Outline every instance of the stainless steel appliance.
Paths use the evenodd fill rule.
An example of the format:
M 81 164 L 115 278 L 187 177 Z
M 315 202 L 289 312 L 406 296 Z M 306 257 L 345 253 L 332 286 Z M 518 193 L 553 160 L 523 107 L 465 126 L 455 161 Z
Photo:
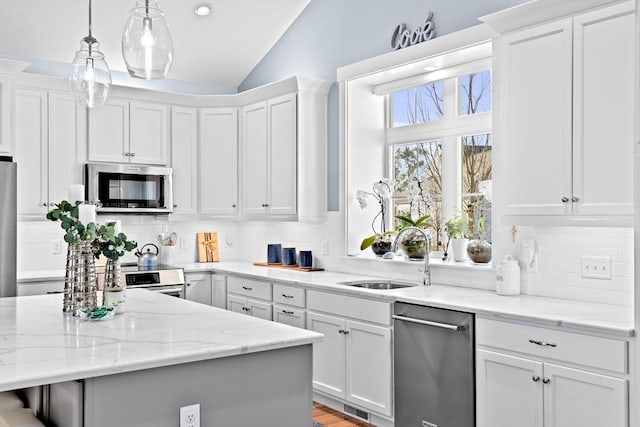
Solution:
M 17 234 L 16 198 L 17 190 L 16 176 L 17 167 L 16 163 L 13 163 L 11 157 L 0 157 L 0 297 L 5 297 L 16 296 L 16 270 Z
M 475 427 L 474 315 L 469 313 L 402 303 L 394 303 L 394 380 L 395 402 L 395 427 Z
M 171 168 L 140 165 L 128 165 L 88 163 L 85 170 L 86 174 L 85 179 L 88 200 L 99 200 L 102 206 L 98 208 L 98 212 L 150 214 L 167 214 L 173 212 L 172 172 Z
M 161 264 L 156 266 L 152 269 L 145 269 L 135 264 L 124 264 L 122 268 L 123 281 L 128 289 L 137 288 L 142 288 L 161 293 L 181 298 L 185 298 L 185 287 L 184 270 L 180 268 Z

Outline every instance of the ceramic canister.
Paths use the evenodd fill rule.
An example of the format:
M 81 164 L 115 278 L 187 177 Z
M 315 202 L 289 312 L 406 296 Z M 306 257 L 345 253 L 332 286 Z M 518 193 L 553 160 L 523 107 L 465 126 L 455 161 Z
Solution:
M 293 266 L 297 265 L 296 253 L 296 249 L 294 248 L 283 248 L 282 251 L 282 261 L 283 265 Z
M 516 295 L 520 294 L 520 269 L 518 261 L 510 255 L 506 255 L 496 268 L 496 292 L 500 295 Z

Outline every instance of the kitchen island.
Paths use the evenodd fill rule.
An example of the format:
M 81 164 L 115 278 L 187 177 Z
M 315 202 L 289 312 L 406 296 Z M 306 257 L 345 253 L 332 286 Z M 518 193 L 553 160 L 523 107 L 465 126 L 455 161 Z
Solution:
M 312 343 L 323 339 L 320 334 L 258 319 L 144 290 L 130 290 L 127 295 L 126 312 L 106 321 L 85 321 L 62 313 L 62 296 L 58 294 L 0 299 L 0 391 L 54 384 L 76 384 L 69 389 L 81 390 L 75 396 L 84 413 L 84 427 L 134 426 L 176 427 L 179 423 L 179 408 L 200 403 L 200 425 L 250 426 L 311 426 L 312 388 Z M 57 415 L 72 418 L 72 414 L 61 414 L 59 409 Z

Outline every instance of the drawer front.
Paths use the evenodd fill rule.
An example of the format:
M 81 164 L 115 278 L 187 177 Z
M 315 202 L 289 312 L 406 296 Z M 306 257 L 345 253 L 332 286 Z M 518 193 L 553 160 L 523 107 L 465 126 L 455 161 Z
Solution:
M 628 350 L 626 341 L 599 337 L 538 327 L 510 323 L 482 318 L 478 318 L 476 324 L 476 341 L 478 345 L 499 348 L 572 363 L 623 373 L 628 373 Z
M 264 300 L 271 301 L 271 283 L 238 277 L 230 276 L 227 279 L 227 292 Z
M 273 321 L 304 329 L 306 322 L 306 314 L 305 310 L 301 310 L 299 309 L 286 306 L 280 306 L 273 304 Z
M 391 304 L 386 302 L 372 300 L 361 298 L 323 292 L 312 290 L 307 290 L 307 309 L 317 311 L 329 313 L 384 325 L 391 325 Z
M 304 308 L 305 306 L 305 289 L 296 287 L 274 284 L 273 287 L 273 301 L 277 303 L 289 305 L 297 307 Z

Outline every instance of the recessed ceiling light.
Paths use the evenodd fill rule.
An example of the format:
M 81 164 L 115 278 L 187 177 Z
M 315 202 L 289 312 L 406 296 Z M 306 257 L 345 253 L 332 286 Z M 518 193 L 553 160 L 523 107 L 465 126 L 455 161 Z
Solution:
M 202 3 L 204 4 L 200 4 L 195 7 L 195 11 L 196 15 L 201 16 L 206 16 L 210 14 L 212 9 L 212 5 L 207 3 Z

